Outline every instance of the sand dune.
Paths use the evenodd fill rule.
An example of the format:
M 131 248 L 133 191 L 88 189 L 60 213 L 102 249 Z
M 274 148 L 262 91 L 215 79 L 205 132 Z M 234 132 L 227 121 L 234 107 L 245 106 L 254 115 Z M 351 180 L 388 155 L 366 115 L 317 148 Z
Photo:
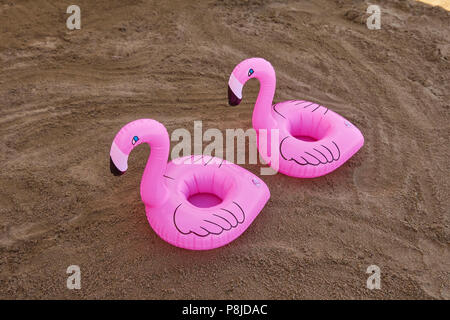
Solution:
M 67 1 L 36 0 L 15 2 L 0 1 L 0 219 L 0 298 L 235 298 L 290 299 L 313 298 L 411 298 L 450 299 L 449 200 L 450 12 L 414 1 L 376 1 L 383 9 L 382 30 L 368 30 L 365 25 L 367 1 L 322 0 L 312 1 L 219 0 L 201 1 L 77 0 L 82 12 L 82 30 L 68 31 L 65 25 Z M 153 118 L 165 124 L 169 132 L 181 127 L 193 131 L 193 120 L 203 120 L 203 128 L 249 128 L 258 85 L 255 81 L 245 86 L 245 98 L 238 108 L 227 107 L 226 87 L 229 74 L 239 60 L 258 55 L 271 61 L 277 72 L 276 100 L 307 99 L 320 102 L 355 123 L 365 135 L 365 146 L 343 166 L 327 176 L 310 180 L 294 179 L 280 174 L 264 177 L 273 197 L 249 229 L 231 245 L 208 252 L 190 252 L 173 247 L 161 240 L 148 225 L 139 195 L 139 183 L 149 149 L 139 148 L 132 154 L 128 173 L 119 179 L 109 173 L 109 147 L 116 132 L 124 124 L 137 118 Z M 382 290 L 366 289 L 366 268 L 374 263 L 382 269 Z M 70 264 L 82 267 L 82 290 L 66 289 L 66 269 Z M 258 166 L 244 165 L 257 175 Z

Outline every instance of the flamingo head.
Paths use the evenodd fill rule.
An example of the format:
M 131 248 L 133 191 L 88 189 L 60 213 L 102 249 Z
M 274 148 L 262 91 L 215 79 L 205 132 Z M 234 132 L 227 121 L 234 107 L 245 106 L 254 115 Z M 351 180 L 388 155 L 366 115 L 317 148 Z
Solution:
M 128 165 L 128 158 L 132 150 L 140 144 L 145 143 L 153 147 L 151 155 L 154 159 L 152 167 L 158 171 L 163 171 L 167 164 L 167 159 L 169 151 L 170 143 L 169 137 L 166 128 L 162 124 L 155 120 L 151 119 L 140 119 L 131 122 L 122 127 L 113 140 L 110 151 L 110 170 L 115 175 L 121 175 L 126 172 Z
M 275 77 L 275 72 L 273 68 L 269 62 L 262 58 L 251 58 L 243 61 L 236 66 L 230 76 L 228 84 L 228 97 L 230 106 L 235 106 L 239 105 L 242 100 L 242 91 L 243 87 L 247 81 L 253 78 L 257 78 L 261 80 L 262 77 L 269 75 Z
M 110 153 L 110 170 L 115 176 L 119 176 L 125 173 L 128 167 L 127 163 L 129 155 L 132 149 L 136 146 L 142 142 L 138 136 L 131 133 L 126 130 L 121 130 L 116 136 L 111 146 Z

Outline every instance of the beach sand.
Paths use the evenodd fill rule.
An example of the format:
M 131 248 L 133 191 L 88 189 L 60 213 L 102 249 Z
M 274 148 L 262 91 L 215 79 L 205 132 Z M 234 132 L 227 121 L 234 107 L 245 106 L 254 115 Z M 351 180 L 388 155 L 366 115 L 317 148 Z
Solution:
M 412 1 L 369 1 L 382 7 L 382 30 L 368 30 L 365 24 L 368 1 L 321 0 L 313 1 L 214 0 L 202 1 L 76 0 L 81 9 L 81 30 L 68 31 L 66 9 L 73 1 L 0 1 L 0 299 L 30 298 L 235 299 L 346 299 L 450 299 L 449 200 L 450 14 L 447 10 Z M 176 248 L 161 240 L 149 226 L 139 194 L 140 180 L 149 150 L 139 146 L 130 157 L 128 173 L 118 179 L 109 172 L 109 149 L 115 133 L 127 122 L 141 118 L 153 118 L 163 123 L 170 133 L 180 127 L 193 132 L 193 120 L 203 120 L 203 129 L 250 128 L 253 105 L 258 91 L 258 82 L 250 81 L 244 89 L 244 99 L 239 107 L 229 108 L 227 102 L 227 80 L 236 63 L 254 55 L 270 60 L 278 74 L 275 100 L 308 99 L 327 106 L 357 125 L 365 136 L 365 146 L 342 167 L 322 178 L 296 179 L 280 174 L 262 177 L 271 190 L 271 199 L 247 231 L 230 245 L 211 251 L 195 252 Z M 381 268 L 381 290 L 366 289 L 366 268 L 372 264 Z M 82 290 L 66 289 L 67 266 L 80 265 Z M 244 165 L 247 169 L 258 175 L 260 166 Z

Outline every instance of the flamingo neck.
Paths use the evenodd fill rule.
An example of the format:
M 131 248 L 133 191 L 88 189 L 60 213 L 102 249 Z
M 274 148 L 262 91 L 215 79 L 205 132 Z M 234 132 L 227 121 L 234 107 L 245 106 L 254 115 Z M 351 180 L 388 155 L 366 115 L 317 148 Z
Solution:
M 157 207 L 163 204 L 167 200 L 169 193 L 163 176 L 166 169 L 169 150 L 168 146 L 159 145 L 153 141 L 147 143 L 152 147 L 150 153 L 141 181 L 140 190 L 142 201 L 147 205 L 153 207 Z
M 266 73 L 258 77 L 260 84 L 260 88 L 253 112 L 252 120 L 253 126 L 255 130 L 265 128 L 269 129 L 276 127 L 276 123 L 272 115 L 272 104 L 275 92 L 276 83 L 276 79 L 275 74 L 270 73 Z

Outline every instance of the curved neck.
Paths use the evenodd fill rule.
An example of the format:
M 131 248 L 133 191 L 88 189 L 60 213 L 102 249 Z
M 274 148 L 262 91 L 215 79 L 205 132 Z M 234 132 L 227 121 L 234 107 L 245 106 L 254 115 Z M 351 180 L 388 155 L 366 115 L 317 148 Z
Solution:
M 170 144 L 169 136 L 165 127 L 157 121 L 150 119 L 140 119 L 131 122 L 124 126 L 117 134 L 113 142 L 111 149 L 111 159 L 119 168 L 123 172 L 127 170 L 128 164 L 128 156 L 134 148 L 143 143 L 147 143 L 150 147 L 150 153 L 142 178 L 140 188 L 140 192 L 142 200 L 146 205 L 154 207 L 162 205 L 167 200 L 169 193 L 163 177 L 166 169 L 169 154 Z
M 272 104 L 275 92 L 276 82 L 276 78 L 274 72 L 266 72 L 268 73 L 263 73 L 256 77 L 260 83 L 260 87 L 257 99 L 255 105 L 252 118 L 253 127 L 256 129 L 267 128 L 272 128 L 276 127 L 275 121 L 272 115 Z
M 168 199 L 169 192 L 165 183 L 165 179 L 163 176 L 166 169 L 169 152 L 169 137 L 165 131 L 166 139 L 161 139 L 161 137 L 149 137 L 145 136 L 143 137 L 144 141 L 150 145 L 150 153 L 141 181 L 140 190 L 142 201 L 147 205 L 153 207 L 157 207 L 163 204 Z

